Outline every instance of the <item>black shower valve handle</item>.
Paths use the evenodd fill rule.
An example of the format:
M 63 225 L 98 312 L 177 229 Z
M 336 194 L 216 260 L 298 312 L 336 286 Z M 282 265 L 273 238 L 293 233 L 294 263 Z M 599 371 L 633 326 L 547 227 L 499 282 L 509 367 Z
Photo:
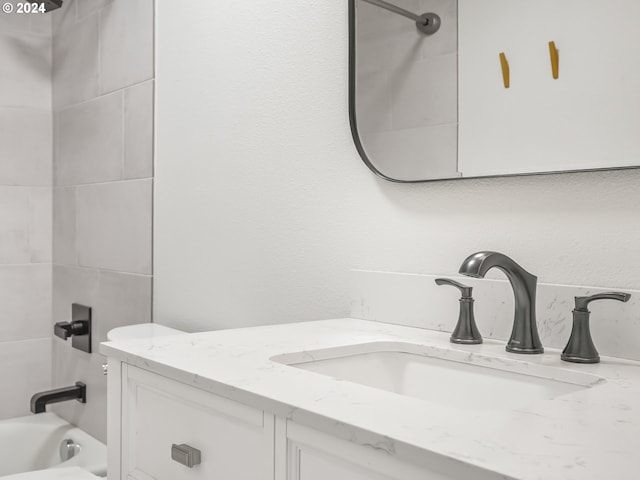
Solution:
M 54 325 L 54 333 L 56 336 L 65 340 L 71 336 L 71 324 L 68 322 L 59 322 Z
M 83 335 L 88 333 L 89 329 L 88 322 L 81 320 L 70 322 L 59 322 L 54 325 L 54 334 L 60 338 L 66 340 L 70 337 L 76 335 Z

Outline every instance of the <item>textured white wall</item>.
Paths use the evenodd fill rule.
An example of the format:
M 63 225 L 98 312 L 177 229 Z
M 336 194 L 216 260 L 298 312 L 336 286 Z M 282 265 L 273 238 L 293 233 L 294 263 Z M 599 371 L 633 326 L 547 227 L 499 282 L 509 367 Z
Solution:
M 350 138 L 347 111 L 347 1 L 275 0 L 268 2 L 176 2 L 158 0 L 157 29 L 157 121 L 155 233 L 155 321 L 192 330 L 200 330 L 344 316 L 349 313 L 348 278 L 350 268 L 452 274 L 467 255 L 479 249 L 495 249 L 509 254 L 545 282 L 628 288 L 640 288 L 640 170 L 441 182 L 409 185 L 388 183 L 375 177 L 360 160 Z

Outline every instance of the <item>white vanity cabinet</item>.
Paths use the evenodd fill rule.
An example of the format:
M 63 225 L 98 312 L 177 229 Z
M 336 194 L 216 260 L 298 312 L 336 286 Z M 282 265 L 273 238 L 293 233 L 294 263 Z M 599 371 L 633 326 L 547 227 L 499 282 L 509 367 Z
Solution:
M 251 480 L 273 480 L 273 470 L 274 418 L 261 411 L 126 364 L 121 364 L 121 387 L 119 447 L 111 445 L 112 434 L 109 439 L 109 447 L 121 451 L 120 462 L 115 451 L 109 457 L 109 480 L 193 480 L 216 479 Z M 179 449 L 173 456 L 173 444 L 200 451 L 201 462 L 190 468 L 180 463 Z M 110 407 L 110 414 L 118 409 Z M 110 434 L 116 429 L 111 425 Z
M 503 342 L 490 341 L 469 348 L 449 343 L 451 334 L 356 319 L 328 320 L 206 332 L 101 344 L 101 354 L 108 356 L 108 480 L 470 480 L 528 480 L 561 478 L 565 480 L 637 480 L 637 447 L 639 443 L 640 411 L 632 400 L 640 396 L 640 369 L 635 361 L 604 357 L 600 365 L 566 365 L 555 352 L 524 359 L 505 351 Z M 428 358 L 457 362 L 456 368 L 476 367 L 501 378 L 521 373 L 509 386 L 521 391 L 526 381 L 545 393 L 541 397 L 527 396 L 522 403 L 481 405 L 475 397 L 466 405 L 448 402 L 417 398 L 291 366 L 301 357 L 321 361 L 324 355 L 340 353 L 354 357 L 370 350 L 406 352 L 419 346 Z M 201 452 L 202 462 L 190 469 L 172 458 L 172 444 L 185 445 Z M 427 388 L 443 389 L 446 385 L 434 376 L 425 378 Z M 470 382 L 452 380 L 445 389 Z M 380 378 L 382 369 L 372 363 L 372 371 Z
M 462 466 L 458 463 L 424 451 L 416 450 L 409 458 L 398 455 L 394 443 L 387 439 L 370 443 L 360 440 L 355 443 L 249 406 L 110 358 L 109 362 L 108 395 L 109 424 L 108 429 L 108 480 L 412 480 L 460 480 L 470 478 L 477 480 L 495 479 L 484 471 Z M 192 467 L 185 466 L 185 459 L 171 453 L 174 445 L 188 451 L 197 451 L 201 459 Z

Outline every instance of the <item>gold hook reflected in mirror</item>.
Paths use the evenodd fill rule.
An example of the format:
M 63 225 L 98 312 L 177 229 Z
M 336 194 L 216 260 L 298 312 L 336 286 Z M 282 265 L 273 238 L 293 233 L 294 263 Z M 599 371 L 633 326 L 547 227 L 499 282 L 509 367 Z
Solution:
M 507 60 L 506 56 L 504 52 L 501 52 L 499 55 L 502 72 L 504 87 L 505 88 L 509 88 L 510 86 L 510 75 L 509 64 Z
M 551 58 L 552 75 L 554 79 L 559 79 L 559 52 L 556 46 L 554 41 L 549 41 L 550 60 Z

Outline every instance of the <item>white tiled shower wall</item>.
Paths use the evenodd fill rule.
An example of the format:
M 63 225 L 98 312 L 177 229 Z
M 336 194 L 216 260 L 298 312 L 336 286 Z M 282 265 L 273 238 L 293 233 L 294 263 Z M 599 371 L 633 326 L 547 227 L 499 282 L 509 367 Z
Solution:
M 0 419 L 26 414 L 29 410 L 29 397 L 33 392 L 50 387 L 51 329 L 51 195 L 52 158 L 51 81 L 51 27 L 40 18 L 0 13 L 0 386 Z
M 80 380 L 87 384 L 88 401 L 85 406 L 72 401 L 55 406 L 53 410 L 103 441 L 106 436 L 106 378 L 102 374 L 102 364 L 107 360 L 97 353 L 99 342 L 104 341 L 108 330 L 121 325 L 151 321 L 152 261 L 153 105 L 154 86 L 153 55 L 153 0 L 66 0 L 63 7 L 51 14 L 53 25 L 53 95 L 55 152 L 53 166 L 53 321 L 68 321 L 72 303 L 81 303 L 92 307 L 94 325 L 93 354 L 89 355 L 56 338 L 53 343 L 53 386 L 71 385 Z
M 13 387 L 0 389 L 0 419 L 28 414 L 30 396 L 38 391 L 84 381 L 88 386 L 88 404 L 70 402 L 51 408 L 103 441 L 106 429 L 106 382 L 101 365 L 106 360 L 97 353 L 90 355 L 71 348 L 71 343 L 52 337 L 52 322 L 70 321 L 71 303 L 82 303 L 94 308 L 94 352 L 110 328 L 125 324 L 151 321 L 151 255 L 153 152 L 153 0 L 65 0 L 63 8 L 51 14 L 0 14 L 0 293 L 0 384 Z

